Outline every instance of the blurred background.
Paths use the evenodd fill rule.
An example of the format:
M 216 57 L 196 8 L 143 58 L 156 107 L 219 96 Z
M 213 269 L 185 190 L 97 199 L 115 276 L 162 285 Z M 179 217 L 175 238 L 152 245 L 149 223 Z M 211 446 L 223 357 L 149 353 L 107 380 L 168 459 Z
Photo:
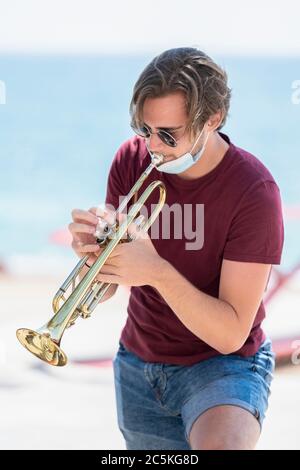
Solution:
M 88 322 L 79 321 L 63 338 L 63 347 L 70 359 L 69 365 L 63 369 L 51 368 L 32 357 L 16 342 L 15 331 L 18 327 L 39 327 L 52 316 L 51 298 L 77 261 L 70 247 L 66 228 L 71 220 L 71 210 L 76 207 L 87 209 L 104 201 L 107 177 L 113 156 L 123 141 L 131 136 L 128 108 L 134 83 L 145 66 L 155 55 L 170 47 L 197 46 L 208 54 L 227 71 L 232 92 L 231 110 L 224 131 L 236 145 L 256 155 L 269 169 L 280 187 L 285 216 L 285 245 L 281 267 L 275 266 L 266 296 L 267 318 L 264 324 L 276 347 L 278 359 L 267 418 L 258 448 L 273 449 L 300 449 L 300 439 L 297 427 L 300 411 L 297 399 L 300 391 L 300 286 L 299 282 L 300 254 L 300 150 L 300 7 L 296 0 L 253 2 L 248 6 L 233 1 L 208 3 L 197 0 L 154 0 L 146 5 L 136 0 L 105 2 L 93 0 L 8 0 L 0 0 L 0 308 L 0 449 L 53 449 L 122 449 L 125 445 L 117 427 L 111 360 L 117 348 L 120 333 L 125 321 L 128 291 L 121 287 L 116 296 L 99 307 Z

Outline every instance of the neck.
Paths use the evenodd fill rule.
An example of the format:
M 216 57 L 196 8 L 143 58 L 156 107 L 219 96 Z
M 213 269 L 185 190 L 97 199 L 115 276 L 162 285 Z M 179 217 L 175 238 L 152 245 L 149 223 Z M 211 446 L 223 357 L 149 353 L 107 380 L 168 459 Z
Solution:
M 220 163 L 223 158 L 229 147 L 229 144 L 219 135 L 217 131 L 213 131 L 210 135 L 207 141 L 204 153 L 198 161 L 190 168 L 184 172 L 178 175 L 180 177 L 184 179 L 195 179 L 205 175 L 211 171 Z M 201 148 L 202 143 L 194 150 L 193 155 L 197 152 L 199 148 Z

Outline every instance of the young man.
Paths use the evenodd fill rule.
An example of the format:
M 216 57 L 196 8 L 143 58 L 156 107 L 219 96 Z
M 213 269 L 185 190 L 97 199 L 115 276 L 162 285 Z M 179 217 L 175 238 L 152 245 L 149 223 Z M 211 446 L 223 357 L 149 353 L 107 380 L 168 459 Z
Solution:
M 114 370 L 119 427 L 125 438 L 127 449 L 255 449 L 267 407 L 274 366 L 274 353 L 260 325 L 265 315 L 262 298 L 267 285 L 272 264 L 280 264 L 283 242 L 283 226 L 279 189 L 271 174 L 259 160 L 248 152 L 234 145 L 226 134 L 219 132 L 225 122 L 229 107 L 230 97 L 226 73 L 207 55 L 195 48 L 177 48 L 163 52 L 146 67 L 136 83 L 131 104 L 132 127 L 138 135 L 125 142 L 116 154 L 109 174 L 106 204 L 118 208 L 120 196 L 126 195 L 156 154 L 164 157 L 163 163 L 152 171 L 139 193 L 153 181 L 159 179 L 166 185 L 166 204 L 157 221 L 155 236 L 148 234 L 129 243 L 118 245 L 102 269 L 97 279 L 114 284 L 106 298 L 112 295 L 120 283 L 131 287 L 127 322 L 122 332 L 118 352 L 114 360 Z M 73 248 L 80 257 L 90 252 L 89 264 L 100 253 L 93 234 L 98 222 L 96 208 L 86 211 L 74 209 L 70 229 L 73 235 Z M 145 205 L 149 213 L 159 197 L 154 191 Z M 114 213 L 108 210 L 99 214 L 111 224 Z M 166 221 L 174 207 L 174 215 Z

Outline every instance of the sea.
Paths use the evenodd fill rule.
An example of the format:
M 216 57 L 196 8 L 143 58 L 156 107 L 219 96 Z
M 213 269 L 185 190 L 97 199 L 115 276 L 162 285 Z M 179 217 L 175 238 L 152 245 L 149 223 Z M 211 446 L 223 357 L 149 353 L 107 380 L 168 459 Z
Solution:
M 0 266 L 14 273 L 53 273 L 61 266 L 65 269 L 74 262 L 75 256 L 70 247 L 54 243 L 51 237 L 55 232 L 65 229 L 70 222 L 72 208 L 86 208 L 103 203 L 110 164 L 120 145 L 131 136 L 129 105 L 134 84 L 142 70 L 153 57 L 149 55 L 69 55 L 3 55 L 0 59 Z M 300 259 L 300 57 L 262 57 L 214 56 L 215 60 L 226 70 L 232 92 L 232 100 L 227 122 L 222 131 L 228 135 L 234 144 L 251 152 L 266 165 L 279 185 L 284 206 L 285 228 L 285 242 L 281 269 L 289 271 Z

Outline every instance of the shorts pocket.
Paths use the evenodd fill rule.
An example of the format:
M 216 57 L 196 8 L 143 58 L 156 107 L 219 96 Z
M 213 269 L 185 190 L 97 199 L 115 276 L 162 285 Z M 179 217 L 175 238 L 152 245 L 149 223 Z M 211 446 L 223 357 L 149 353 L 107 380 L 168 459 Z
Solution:
M 268 343 L 266 346 L 262 345 L 258 351 L 254 356 L 252 366 L 252 370 L 261 376 L 268 384 L 269 386 L 272 381 L 274 369 L 275 369 L 275 354 L 272 350 L 271 343 Z

